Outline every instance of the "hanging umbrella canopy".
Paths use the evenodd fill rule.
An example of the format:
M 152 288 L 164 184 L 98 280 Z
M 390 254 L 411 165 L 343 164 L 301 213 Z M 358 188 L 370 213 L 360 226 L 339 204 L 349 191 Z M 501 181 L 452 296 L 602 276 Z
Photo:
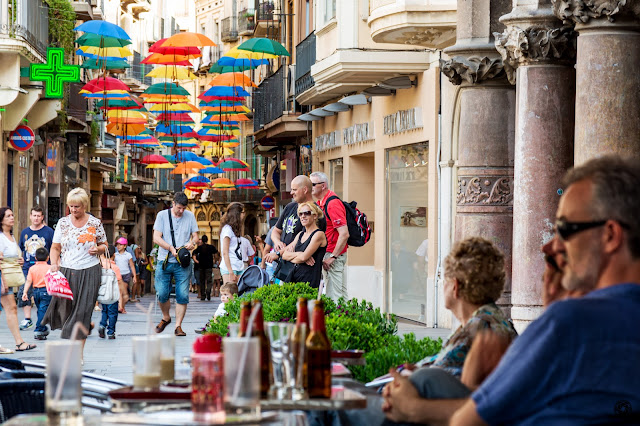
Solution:
M 167 54 L 153 53 L 141 61 L 142 64 L 174 65 L 191 66 L 189 60 L 201 56 L 187 55 L 181 55 Z
M 90 81 L 81 88 L 81 90 L 85 90 L 91 93 L 101 92 L 108 90 L 116 90 L 129 91 L 129 87 L 118 79 L 111 77 L 100 77 Z
M 255 59 L 236 57 L 226 56 L 222 56 L 216 63 L 216 65 L 224 67 L 228 66 L 237 68 L 241 68 L 243 72 L 244 71 L 257 67 L 261 65 L 269 65 L 269 59 Z
M 187 32 L 182 32 L 174 35 L 166 39 L 159 47 L 182 47 L 205 46 L 216 46 L 216 44 L 209 38 L 202 34 Z
M 223 155 L 225 156 L 229 156 L 234 155 L 234 151 L 232 149 L 228 148 L 224 148 L 220 149 L 219 148 L 217 149 L 210 149 L 206 150 L 203 154 L 205 156 L 215 157 Z M 224 173 L 224 171 L 218 168 L 215 169 L 221 170 L 220 173 Z
M 102 36 L 97 34 L 89 33 L 85 33 L 77 39 L 75 41 L 76 44 L 80 46 L 110 47 L 124 47 L 133 43 L 129 40 L 115 37 Z
M 191 126 L 181 125 L 170 125 L 158 124 L 156 127 L 156 132 L 168 134 L 184 134 L 193 132 L 193 128 Z
M 249 165 L 245 162 L 236 158 L 228 158 L 220 161 L 216 166 L 226 171 L 249 171 Z
M 199 94 L 199 98 L 204 99 L 208 96 L 223 97 L 237 97 L 250 96 L 250 94 L 243 88 L 239 86 L 212 86 L 200 95 Z M 228 74 L 224 74 L 220 76 L 230 75 Z
M 180 102 L 182 103 L 168 104 L 155 104 L 149 108 L 150 111 L 155 112 L 162 112 L 185 113 L 196 113 L 201 111 L 192 104 L 188 103 Z
M 201 122 L 201 124 L 211 124 L 226 123 L 224 122 L 231 123 L 243 121 L 250 121 L 245 115 L 231 113 L 222 116 L 218 115 L 207 115 Z
M 184 149 L 199 148 L 199 145 L 195 142 L 180 141 L 176 142 L 170 142 L 166 141 L 168 142 L 162 142 L 163 146 L 175 148 L 180 149 Z
M 235 186 L 237 187 L 257 189 L 259 187 L 258 182 L 257 180 L 248 179 L 244 178 L 240 178 L 235 181 Z
M 150 164 L 146 166 L 146 168 L 151 169 L 174 169 L 175 167 L 176 166 L 169 162 L 165 163 L 159 164 Z
M 96 106 L 100 109 L 114 109 L 127 110 L 132 109 L 136 110 L 145 111 L 143 104 L 131 97 L 128 99 L 111 99 L 101 100 L 97 102 Z
M 190 95 L 188 91 L 182 87 L 174 83 L 157 83 L 148 87 L 143 93 L 140 97 L 148 97 L 148 95 L 181 95 L 188 96 Z
M 197 78 L 188 68 L 179 66 L 171 65 L 165 65 L 157 67 L 145 76 L 150 77 L 165 79 L 176 80 L 183 80 L 187 79 L 192 80 Z
M 290 54 L 283 45 L 276 41 L 268 38 L 262 38 L 258 37 L 256 38 L 252 38 L 242 43 L 241 45 L 237 46 L 237 50 L 243 50 L 253 52 L 257 52 L 270 54 L 280 56 L 291 56 Z
M 184 174 L 197 173 L 197 171 L 204 168 L 205 166 L 197 162 L 193 161 L 185 161 L 187 162 L 178 163 L 171 173 L 174 174 Z
M 164 156 L 153 154 L 144 157 L 139 161 L 143 164 L 162 164 L 169 163 L 169 162 Z
M 107 124 L 107 132 L 116 136 L 125 137 L 130 136 L 134 136 L 139 134 L 146 129 L 145 125 L 141 124 L 131 124 L 115 123 Z
M 180 55 L 200 55 L 201 57 L 201 52 L 199 48 L 192 46 L 177 47 L 175 46 L 163 46 L 163 44 L 168 38 L 162 38 L 149 47 L 149 53 L 157 53 L 165 55 L 167 54 Z
M 125 100 L 130 98 L 130 94 L 125 91 L 108 91 L 98 92 L 100 91 L 94 93 L 86 91 L 82 91 L 78 92 L 84 97 L 88 99 L 117 100 Z
M 169 112 L 167 113 L 162 113 L 157 116 L 156 119 L 158 122 L 169 123 L 191 124 L 195 124 L 194 120 L 186 113 L 177 113 Z
M 208 84 L 208 86 L 228 86 L 257 87 L 250 78 L 243 73 L 239 72 L 222 74 L 221 74 L 213 78 Z
M 129 35 L 120 27 L 114 24 L 105 21 L 99 20 L 92 20 L 84 23 L 75 28 L 74 27 L 74 31 L 80 31 L 85 33 L 89 33 L 96 34 L 102 36 L 113 37 L 122 39 L 127 40 L 131 39 Z
M 133 56 L 133 54 L 128 48 L 124 47 L 106 47 L 102 48 L 93 46 L 80 46 L 78 49 L 87 54 L 95 55 L 101 58 L 107 57 L 116 58 L 124 58 L 129 56 Z
M 202 176 L 196 176 L 188 179 L 184 182 L 184 185 L 190 185 L 195 186 L 208 187 L 211 181 L 210 179 Z
M 183 103 L 189 103 L 189 97 L 184 95 L 146 95 L 143 97 L 144 103 L 151 104 L 162 104 Z
M 132 67 L 128 62 L 122 59 L 113 60 L 99 59 L 94 60 L 86 60 L 82 63 L 81 68 L 86 69 L 99 69 L 114 70 L 125 69 Z
M 174 161 L 180 162 L 193 161 L 197 161 L 198 157 L 195 153 L 187 151 L 182 151 L 177 153 L 174 157 Z
M 205 166 L 213 166 L 213 162 L 205 158 L 201 157 L 197 157 L 194 161 L 198 162 Z
M 240 66 L 223 66 L 215 64 L 209 68 L 208 73 L 213 74 L 222 74 L 236 72 L 243 72 L 255 69 L 257 67 L 253 66 L 242 67 Z
M 234 106 L 217 106 L 219 107 L 211 106 L 203 106 L 201 102 L 199 107 L 202 111 L 216 113 L 241 113 L 246 114 L 251 112 L 247 107 L 242 105 Z
M 209 102 L 201 100 L 200 102 L 199 100 L 199 106 L 214 107 L 224 107 L 241 106 L 244 104 L 241 102 L 235 101 L 217 100 L 211 101 Z
M 217 185 L 224 186 L 235 186 L 233 182 L 230 179 L 226 178 L 218 178 L 211 180 L 211 185 L 213 186 Z
M 202 174 L 220 174 L 225 173 L 224 170 L 221 169 L 217 167 L 206 167 L 204 168 L 199 170 L 199 173 Z
M 232 102 L 240 102 L 244 101 L 244 98 L 239 96 L 238 97 L 230 96 L 206 96 L 202 94 L 198 96 L 198 98 L 208 103 L 211 102 L 223 101 Z
M 116 118 L 120 117 L 127 118 L 147 119 L 148 115 L 144 112 L 133 110 L 119 110 L 113 109 L 115 110 L 108 110 L 106 114 L 107 119 Z
M 225 53 L 224 56 L 243 59 L 273 59 L 279 56 L 263 52 L 251 52 L 253 51 L 239 50 L 236 46 Z
M 117 61 L 126 60 L 126 58 L 119 57 L 100 56 L 82 51 L 81 49 L 77 49 L 75 53 L 78 57 L 79 56 L 86 58 L 86 60 L 99 61 L 103 60 L 110 61 Z

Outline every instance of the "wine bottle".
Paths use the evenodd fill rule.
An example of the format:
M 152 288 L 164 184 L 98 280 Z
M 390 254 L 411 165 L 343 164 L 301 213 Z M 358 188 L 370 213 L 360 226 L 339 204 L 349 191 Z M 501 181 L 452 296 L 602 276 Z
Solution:
M 252 336 L 260 338 L 260 352 L 261 374 L 260 391 L 262 399 L 267 399 L 269 395 L 269 391 L 271 384 L 271 373 L 270 344 L 265 332 L 264 325 L 263 309 L 260 307 L 255 317 L 252 329 Z M 253 309 L 256 309 L 256 304 L 259 301 L 253 301 Z
M 248 322 L 251 314 L 251 303 L 248 301 L 243 301 L 241 305 L 240 320 L 240 329 L 238 337 L 245 337 L 248 326 Z
M 308 363 L 306 351 L 306 338 L 309 334 L 309 318 L 306 298 L 298 298 L 296 324 L 291 336 L 291 349 L 294 361 L 293 368 L 293 380 L 296 388 L 300 390 L 308 391 L 308 381 L 307 377 L 308 371 Z M 298 369 L 300 364 L 301 370 Z
M 310 398 L 331 398 L 331 349 L 330 344 L 326 336 L 326 332 L 323 301 L 317 300 L 313 309 L 311 331 L 306 341 L 307 356 L 308 362 L 308 393 Z

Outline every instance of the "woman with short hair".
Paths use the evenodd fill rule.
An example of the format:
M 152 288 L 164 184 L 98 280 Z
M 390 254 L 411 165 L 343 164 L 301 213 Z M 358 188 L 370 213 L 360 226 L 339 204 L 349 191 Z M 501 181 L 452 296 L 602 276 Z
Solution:
M 89 214 L 89 196 L 83 188 L 76 188 L 69 192 L 66 201 L 70 214 L 60 219 L 56 225 L 50 257 L 52 273 L 59 270 L 67 279 L 73 295 L 73 300 L 54 297 L 44 317 L 43 324 L 50 324 L 52 329 L 62 329 L 61 337 L 69 340 L 73 328 L 76 322 L 81 322 L 88 331 L 92 328 L 91 317 L 97 298 L 101 280 L 101 268 L 98 256 L 105 253 L 107 246 L 107 240 L 105 232 L 100 220 Z M 80 331 L 79 336 L 83 349 L 87 337 L 84 333 Z
M 222 259 L 220 265 L 220 269 L 223 279 L 223 284 L 229 282 L 236 283 L 244 268 L 244 264 L 242 256 L 240 239 L 241 235 L 242 225 L 245 213 L 243 204 L 238 202 L 233 202 L 227 208 L 226 212 L 222 218 L 220 224 L 219 239 L 220 237 L 220 251 L 222 255 Z

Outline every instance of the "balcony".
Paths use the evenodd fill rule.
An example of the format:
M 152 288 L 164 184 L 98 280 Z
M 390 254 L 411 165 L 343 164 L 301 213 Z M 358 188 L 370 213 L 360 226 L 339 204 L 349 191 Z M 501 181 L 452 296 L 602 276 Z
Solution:
M 92 171 L 96 171 L 114 173 L 116 169 L 116 165 L 115 154 L 111 157 L 106 157 L 93 153 L 94 157 L 90 157 L 90 167 Z M 107 150 L 107 148 L 98 148 L 101 150 Z
M 139 184 L 150 185 L 155 182 L 155 174 L 153 169 L 147 169 L 144 164 L 137 163 L 133 163 L 132 166 L 130 181 L 133 184 Z
M 250 9 L 246 9 L 239 12 L 238 19 L 238 34 L 242 36 L 249 35 L 253 35 L 255 28 L 255 11 Z
M 227 18 L 222 19 L 221 24 L 222 22 L 221 40 L 224 42 L 232 42 L 238 40 L 237 20 L 235 15 Z
M 280 16 L 281 12 L 279 8 L 280 2 L 277 0 L 255 0 L 255 30 L 254 37 L 265 37 L 274 39 L 278 39 L 280 34 Z
M 72 117 L 81 122 L 86 124 L 87 118 L 86 120 L 88 106 L 87 103 L 87 99 L 81 95 L 79 93 L 84 83 L 69 83 L 69 88 L 68 109 L 67 107 L 69 117 Z
M 47 4 L 41 0 L 16 0 L 7 2 L 0 2 L 0 51 L 22 52 L 31 62 L 44 62 L 48 44 L 48 33 L 49 25 Z M 4 62 L 4 72 L 8 71 L 9 65 L 5 57 Z M 15 76 L 20 74 L 18 69 Z M 18 68 L 21 64 L 15 64 Z M 0 104 L 6 105 L 1 101 Z
M 315 64 L 316 60 L 316 37 L 315 33 L 312 33 L 296 46 L 296 68 L 295 95 L 297 96 L 314 86 L 315 82 L 311 74 L 311 66 Z
M 93 8 L 91 0 L 81 0 L 79 1 L 72 1 L 70 2 L 76 14 L 76 17 L 78 20 L 85 21 L 93 20 L 94 18 Z
M 378 43 L 395 43 L 422 46 L 433 49 L 441 49 L 453 45 L 456 39 L 456 15 L 457 5 L 455 1 L 449 0 L 442 1 L 426 0 L 370 0 L 370 12 L 368 22 L 372 39 Z
M 145 69 L 144 65 L 139 62 L 143 59 L 138 51 L 134 51 L 133 60 L 130 68 L 126 69 L 124 78 L 121 80 L 130 87 L 131 91 L 135 93 L 140 93 L 147 89 L 147 85 L 151 82 L 149 77 L 145 79 L 143 71 Z M 145 70 L 150 71 L 150 67 Z

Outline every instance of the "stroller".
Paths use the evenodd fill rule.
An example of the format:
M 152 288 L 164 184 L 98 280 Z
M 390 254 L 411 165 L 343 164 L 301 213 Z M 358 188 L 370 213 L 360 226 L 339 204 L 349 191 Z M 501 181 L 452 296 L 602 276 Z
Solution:
M 265 286 L 269 284 L 269 276 L 267 272 L 256 265 L 251 265 L 241 274 L 237 282 L 238 288 L 238 296 L 241 296 L 246 293 L 253 293 L 258 288 Z

